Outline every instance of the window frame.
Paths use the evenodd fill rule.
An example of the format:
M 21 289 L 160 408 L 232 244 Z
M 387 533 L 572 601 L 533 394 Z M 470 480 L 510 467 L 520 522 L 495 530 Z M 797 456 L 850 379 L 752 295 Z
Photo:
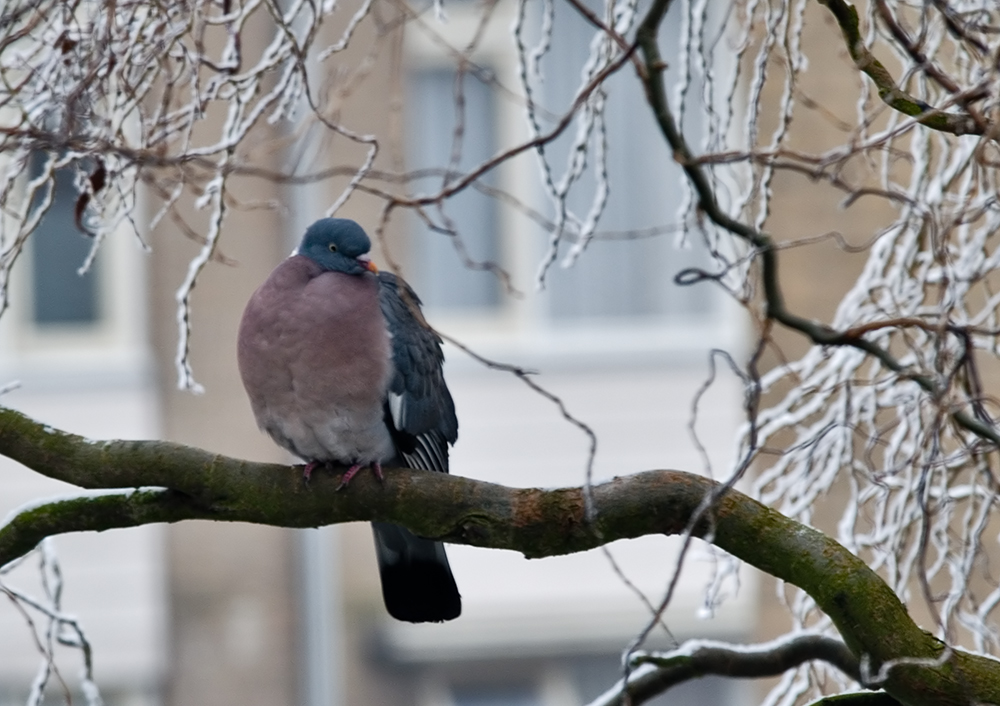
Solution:
M 147 286 L 146 265 L 141 246 L 129 223 L 123 222 L 98 245 L 101 264 L 95 271 L 97 318 L 92 322 L 42 323 L 34 319 L 33 238 L 29 236 L 12 268 L 8 285 L 9 308 L 0 318 L 0 381 L 14 379 L 22 382 L 62 384 L 75 378 L 140 384 L 151 377 L 153 365 L 148 343 L 146 318 Z M 140 189 L 136 194 L 135 213 L 144 213 L 145 203 Z M 25 197 L 28 178 L 26 174 L 19 185 L 21 198 Z
M 537 225 L 528 216 L 504 204 L 498 204 L 499 264 L 510 274 L 515 287 L 524 295 L 519 297 L 503 295 L 499 307 L 461 310 L 425 307 L 428 318 L 437 328 L 452 334 L 481 354 L 548 364 L 613 361 L 617 357 L 630 364 L 648 359 L 665 360 L 687 359 L 710 348 L 740 349 L 744 339 L 745 321 L 738 306 L 720 289 L 706 282 L 697 285 L 712 302 L 709 314 L 560 318 L 551 313 L 548 299 L 536 291 L 536 277 L 546 244 Z M 457 51 L 476 32 L 482 8 L 476 3 L 456 3 L 446 6 L 447 22 L 437 22 L 429 11 L 407 25 L 403 40 L 404 76 L 410 72 L 454 66 L 453 56 L 442 43 Z M 500 0 L 470 59 L 492 70 L 501 84 L 515 90 L 520 86 L 516 55 L 509 36 L 518 6 L 510 0 Z M 527 151 L 496 167 L 496 185 L 523 203 L 537 207 L 537 156 Z M 501 150 L 530 139 L 521 107 L 508 97 L 497 96 L 496 143 Z M 450 355 L 451 360 L 465 357 Z

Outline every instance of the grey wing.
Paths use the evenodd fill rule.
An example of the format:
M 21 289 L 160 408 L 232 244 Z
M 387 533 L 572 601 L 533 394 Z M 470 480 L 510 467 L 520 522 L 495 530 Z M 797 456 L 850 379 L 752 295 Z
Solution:
M 408 465 L 448 473 L 448 446 L 456 441 L 459 432 L 453 401 L 443 377 L 441 339 L 414 314 L 419 311 L 420 301 L 411 288 L 403 280 L 388 272 L 380 272 L 380 305 L 390 333 L 394 374 L 390 383 L 386 408 L 386 419 L 400 453 Z

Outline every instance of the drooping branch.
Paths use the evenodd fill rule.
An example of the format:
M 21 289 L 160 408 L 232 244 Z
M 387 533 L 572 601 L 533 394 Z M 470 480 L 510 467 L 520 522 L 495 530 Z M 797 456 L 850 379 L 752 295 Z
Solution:
M 646 67 L 645 72 L 639 75 L 656 122 L 695 191 L 699 208 L 713 223 L 745 242 L 756 250 L 761 262 L 761 275 L 766 318 L 804 335 L 815 344 L 823 346 L 846 346 L 862 351 L 876 359 L 887 369 L 917 384 L 934 399 L 942 397 L 940 386 L 932 376 L 903 364 L 886 348 L 868 339 L 842 331 L 794 313 L 786 305 L 778 273 L 778 251 L 772 236 L 726 214 L 720 205 L 707 175 L 690 148 L 675 119 L 669 105 L 665 83 L 666 64 L 661 57 L 658 42 L 659 29 L 672 0 L 655 0 L 637 30 L 636 41 Z M 961 427 L 1000 448 L 1000 432 L 994 425 L 977 418 L 963 408 L 949 410 L 952 419 Z
M 617 539 L 683 532 L 690 516 L 716 486 L 715 481 L 681 471 L 650 471 L 616 479 L 593 487 L 594 521 L 586 521 L 583 488 L 516 489 L 444 474 L 395 469 L 381 485 L 366 473 L 354 480 L 345 492 L 337 492 L 338 478 L 332 473 L 315 473 L 307 484 L 298 468 L 234 459 L 175 444 L 152 441 L 92 441 L 42 425 L 13 410 L 0 408 L 0 453 L 44 475 L 85 488 L 144 488 L 138 491 L 78 497 L 26 508 L 0 528 L 0 566 L 18 557 L 44 536 L 73 531 L 98 530 L 196 518 L 302 527 L 361 520 L 385 520 L 404 525 L 420 535 L 469 545 L 516 550 L 532 558 L 579 552 Z M 894 592 L 859 559 L 823 533 L 796 522 L 732 489 L 720 498 L 713 512 L 694 528 L 695 534 L 766 572 L 804 589 L 831 618 L 853 654 L 876 671 L 891 660 L 894 665 L 880 685 L 903 704 L 963 705 L 972 701 L 1000 703 L 1000 662 L 951 649 L 917 627 Z
M 633 656 L 631 663 L 636 669 L 629 676 L 627 686 L 621 682 L 588 706 L 618 706 L 623 703 L 623 696 L 627 694 L 629 706 L 637 706 L 683 682 L 710 675 L 738 678 L 758 678 L 778 675 L 808 661 L 821 660 L 830 663 L 858 682 L 861 678 L 858 660 L 841 641 L 819 634 L 802 634 L 790 639 L 782 639 L 769 644 L 750 647 L 695 640 L 667 653 L 640 653 Z

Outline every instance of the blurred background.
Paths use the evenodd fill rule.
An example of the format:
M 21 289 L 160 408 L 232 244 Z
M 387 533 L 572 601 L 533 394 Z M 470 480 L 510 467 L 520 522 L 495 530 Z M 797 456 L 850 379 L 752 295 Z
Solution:
M 78 616 L 94 647 L 95 675 L 106 703 L 115 706 L 235 705 L 580 706 L 611 686 L 620 674 L 621 652 L 651 619 L 644 600 L 658 604 L 676 567 L 679 542 L 658 536 L 608 546 L 621 575 L 603 551 L 531 561 L 512 553 L 455 546 L 447 549 L 465 603 L 462 618 L 444 625 L 408 625 L 389 620 L 382 605 L 369 527 L 359 524 L 303 531 L 257 526 L 192 522 L 57 538 L 65 611 Z M 374 252 L 380 268 L 398 268 L 422 297 L 429 322 L 484 356 L 539 371 L 536 380 L 596 432 L 595 481 L 658 467 L 725 475 L 731 467 L 734 435 L 742 420 L 742 385 L 722 366 L 693 414 L 694 399 L 711 377 L 710 351 L 723 348 L 740 357 L 750 335 L 734 307 L 709 283 L 683 288 L 673 284 L 676 272 L 706 260 L 677 218 L 684 195 L 680 172 L 659 135 L 634 75 L 624 70 L 610 82 L 608 121 L 610 197 L 595 239 L 571 269 L 553 265 L 540 292 L 535 285 L 553 217 L 532 155 L 513 159 L 491 174 L 487 184 L 515 196 L 519 207 L 472 189 L 447 202 L 443 214 L 461 236 L 462 248 L 415 216 L 394 214 Z M 1 401 L 55 427 L 96 438 L 166 439 L 257 461 L 292 461 L 256 428 L 236 370 L 234 338 L 247 297 L 345 188 L 347 177 L 303 184 L 233 176 L 220 248 L 193 292 L 191 362 L 204 394 L 177 391 L 175 295 L 208 227 L 207 215 L 185 200 L 152 231 L 145 226 L 160 204 L 158 194 L 142 193 L 135 220 L 152 252 L 144 252 L 127 229 L 106 241 L 87 276 L 75 275 L 91 244 L 74 226 L 75 190 L 68 174 L 14 274 L 10 308 L 0 320 L 0 383 L 21 383 Z M 341 121 L 378 136 L 383 147 L 374 166 L 387 170 L 427 170 L 404 187 L 411 192 L 434 191 L 447 177 L 442 167 L 464 170 L 528 136 L 521 105 L 496 85 L 516 85 L 517 62 L 508 31 L 517 5 L 499 2 L 473 57 L 493 73 L 458 73 L 445 45 L 464 46 L 483 9 L 473 2 L 449 3 L 447 24 L 426 13 L 387 40 L 368 22 L 330 66 L 324 96 Z M 458 409 L 460 430 L 451 472 L 513 486 L 581 485 L 590 441 L 549 402 L 508 373 L 491 370 L 449 346 L 445 373 Z M 666 647 L 696 636 L 743 642 L 779 634 L 788 622 L 773 609 L 773 582 L 746 570 L 714 610 L 703 604 L 717 561 L 699 544 L 687 559 L 678 592 L 647 646 Z M 364 160 L 366 147 L 321 129 L 263 125 L 245 161 L 304 174 Z M 23 703 L 39 665 L 32 627 L 15 606 L 0 603 L 0 705 Z M 571 99 L 593 29 L 562 4 L 556 8 L 561 30 L 544 60 L 544 101 L 561 106 Z M 827 314 L 858 263 L 832 247 L 821 256 L 794 260 L 787 286 L 814 314 Z M 843 224 L 834 197 L 813 198 L 806 183 L 796 182 L 777 197 L 773 231 L 799 236 Z M 703 678 L 653 702 L 705 706 L 755 703 L 758 686 Z M 0 511 L 71 489 L 0 458 Z M 380 200 L 357 192 L 339 212 L 373 230 L 380 220 Z M 7 578 L 9 584 L 39 591 L 37 561 L 33 557 Z M 365 46 L 394 42 L 353 84 L 342 73 L 365 62 Z M 80 668 L 79 652 L 65 650 L 57 664 L 71 689 Z M 468 261 L 498 263 L 510 276 L 510 285 L 487 269 L 470 267 Z M 809 75 L 816 90 L 838 90 L 830 75 Z M 550 146 L 557 161 L 569 152 L 569 137 Z M 666 23 L 664 42 L 675 42 L 679 19 Z M 341 35 L 346 15 L 328 26 L 330 41 Z M 465 102 L 464 118 L 455 117 L 456 90 Z M 223 120 L 224 110 L 211 107 L 207 120 Z M 63 700 L 59 686 L 51 686 L 50 701 Z M 464 148 L 453 158 L 457 127 Z M 822 142 L 822 123 L 809 138 Z M 852 217 L 872 218 L 861 206 Z

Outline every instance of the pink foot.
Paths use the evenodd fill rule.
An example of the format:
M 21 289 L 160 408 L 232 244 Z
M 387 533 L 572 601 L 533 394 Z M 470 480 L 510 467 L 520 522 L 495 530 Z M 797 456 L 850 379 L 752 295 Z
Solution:
M 338 491 L 347 486 L 351 479 L 356 476 L 359 471 L 365 467 L 361 464 L 354 464 L 345 472 L 337 489 Z M 384 475 L 380 463 L 377 460 L 370 465 L 376 477 L 380 482 L 384 482 Z
M 311 477 L 312 472 L 318 467 L 322 465 L 321 463 L 316 461 L 312 461 L 305 465 L 303 469 L 303 476 L 306 482 L 308 483 Z
M 340 483 L 337 488 L 338 491 L 347 486 L 351 479 L 359 472 L 362 467 L 361 464 L 353 464 L 344 474 Z

